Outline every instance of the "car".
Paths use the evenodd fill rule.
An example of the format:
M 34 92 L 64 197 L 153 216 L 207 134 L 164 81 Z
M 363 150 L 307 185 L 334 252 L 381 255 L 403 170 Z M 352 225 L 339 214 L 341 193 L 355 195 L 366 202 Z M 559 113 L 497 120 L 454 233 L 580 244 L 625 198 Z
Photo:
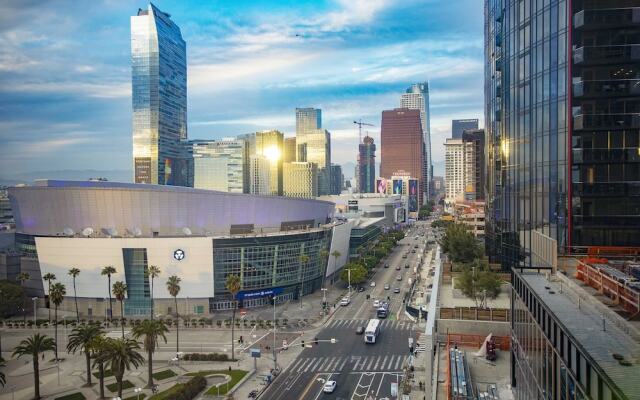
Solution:
M 325 393 L 333 393 L 337 385 L 336 381 L 330 380 L 324 384 L 323 391 Z
M 417 245 L 415 245 L 414 248 L 417 249 L 420 247 Z
M 407 263 L 406 265 L 405 263 L 405 269 L 411 268 L 409 267 L 411 266 Z
M 396 266 L 395 270 L 396 269 L 398 271 L 401 269 L 400 266 Z
M 375 281 L 373 281 L 370 283 L 370 287 L 375 287 L 376 285 Z
M 373 302 L 373 307 L 376 308 L 380 307 L 380 302 L 381 304 L 380 300 L 375 299 Z
M 402 276 L 400 275 L 399 274 L 396 278 L 397 281 L 401 281 L 402 280 Z
M 384 268 L 389 268 L 389 263 L 385 263 Z
M 363 326 L 358 326 L 355 332 L 358 335 L 362 335 L 364 333 L 365 329 Z
M 389 284 L 385 284 L 384 287 L 385 290 L 389 290 L 390 289 L 390 285 Z
M 412 250 L 411 253 L 416 253 L 416 250 Z
M 346 306 L 350 304 L 350 298 L 348 297 L 343 297 L 340 302 L 341 307 L 342 306 Z
M 396 287 L 395 289 L 394 287 L 394 293 L 400 293 L 400 288 Z
M 359 286 L 357 291 L 360 292 L 364 292 L 365 290 L 365 288 L 361 286 Z
M 407 257 L 407 255 L 406 254 L 401 257 L 404 259 L 408 258 Z

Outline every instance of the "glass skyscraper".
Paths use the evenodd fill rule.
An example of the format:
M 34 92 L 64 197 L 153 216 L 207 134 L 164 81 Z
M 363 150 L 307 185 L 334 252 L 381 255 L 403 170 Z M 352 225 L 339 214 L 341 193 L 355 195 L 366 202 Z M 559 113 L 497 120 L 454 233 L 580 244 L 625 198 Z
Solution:
M 188 154 L 183 143 L 187 138 L 187 81 L 186 44 L 181 35 L 180 28 L 170 19 L 170 15 L 160 10 L 150 3 L 147 9 L 139 9 L 137 15 L 131 17 L 132 92 L 133 114 L 133 145 L 134 179 L 136 183 L 143 183 L 188 186 L 190 179 Z
M 423 200 L 425 203 L 429 200 L 431 191 L 431 182 L 433 178 L 433 170 L 431 144 L 430 118 L 429 101 L 429 87 L 428 82 L 424 82 L 411 85 L 401 97 L 401 108 L 417 109 L 420 110 L 420 116 L 422 125 L 423 145 L 423 159 L 424 165 L 422 175 Z
M 235 193 L 249 193 L 249 183 L 245 179 L 245 169 L 247 164 L 248 148 L 245 142 L 239 139 L 223 139 L 221 140 L 195 140 L 190 142 L 192 146 L 194 170 L 194 187 L 201 189 L 216 190 Z
M 369 136 L 365 136 L 363 139 L 363 143 L 359 144 L 359 149 L 357 169 L 358 177 L 358 193 L 375 193 L 375 158 L 376 146 L 373 138 Z

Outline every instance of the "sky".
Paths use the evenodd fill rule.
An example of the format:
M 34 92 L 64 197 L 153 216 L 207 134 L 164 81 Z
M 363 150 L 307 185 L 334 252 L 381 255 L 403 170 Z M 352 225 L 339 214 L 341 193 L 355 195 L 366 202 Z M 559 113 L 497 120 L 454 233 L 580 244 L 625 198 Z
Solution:
M 445 138 L 450 136 L 452 118 L 478 118 L 483 126 L 483 2 L 479 0 L 343 0 L 312 1 L 274 0 L 180 1 L 160 0 L 153 2 L 179 25 L 187 45 L 188 73 L 188 135 L 190 139 L 220 138 L 275 128 L 290 136 L 295 135 L 295 107 L 321 107 L 324 127 L 332 133 L 332 162 L 339 163 L 355 162 L 359 134 L 353 120 L 361 119 L 376 126 L 366 129 L 378 144 L 382 110 L 398 107 L 400 95 L 411 83 L 429 81 L 433 162 L 442 165 Z M 0 1 L 0 179 L 37 171 L 90 170 L 132 170 L 131 115 L 130 19 L 147 2 L 116 0 L 76 1 L 8 0 Z

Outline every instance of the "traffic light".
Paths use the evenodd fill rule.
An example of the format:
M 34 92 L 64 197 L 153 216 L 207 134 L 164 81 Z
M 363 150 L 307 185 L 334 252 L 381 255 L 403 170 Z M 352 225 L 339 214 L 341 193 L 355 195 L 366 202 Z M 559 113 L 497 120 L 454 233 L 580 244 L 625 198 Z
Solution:
M 303 339 L 301 342 L 301 347 L 304 348 L 305 346 L 305 342 Z
M 317 345 L 318 345 L 319 341 L 318 343 L 318 339 L 317 336 L 314 340 L 314 344 Z

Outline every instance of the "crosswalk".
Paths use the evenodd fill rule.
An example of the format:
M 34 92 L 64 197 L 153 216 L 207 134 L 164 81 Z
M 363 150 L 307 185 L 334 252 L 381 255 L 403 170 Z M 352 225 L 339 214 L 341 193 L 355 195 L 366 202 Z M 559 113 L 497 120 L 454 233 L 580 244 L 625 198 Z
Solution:
M 327 356 L 298 358 L 289 366 L 288 371 L 294 373 L 319 372 L 329 372 L 334 373 L 343 372 L 366 372 L 383 371 L 387 372 L 400 371 L 409 356 L 403 355 L 377 355 L 375 356 Z
M 359 326 L 365 327 L 369 320 L 365 319 L 337 319 L 332 321 L 326 326 L 327 328 L 346 329 L 354 329 Z M 381 320 L 381 329 L 402 330 L 411 330 L 414 324 L 410 321 L 386 320 Z

